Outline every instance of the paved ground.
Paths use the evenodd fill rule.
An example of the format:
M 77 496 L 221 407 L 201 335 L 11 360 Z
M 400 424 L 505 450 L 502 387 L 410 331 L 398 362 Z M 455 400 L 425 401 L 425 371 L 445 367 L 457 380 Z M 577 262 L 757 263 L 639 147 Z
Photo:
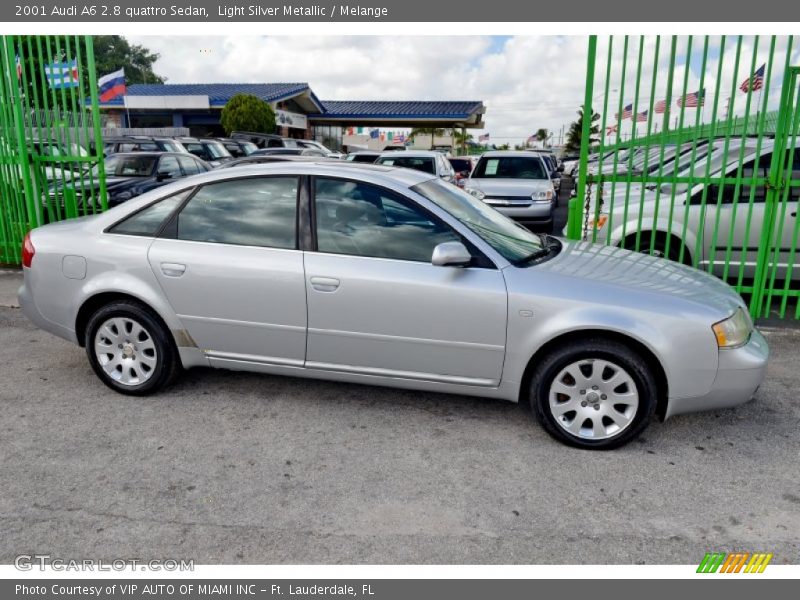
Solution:
M 738 409 L 684 417 L 654 425 L 636 442 L 611 454 L 579 451 L 555 443 L 515 405 L 477 399 L 207 370 L 193 370 L 168 392 L 140 400 L 110 393 L 92 374 L 82 350 L 33 328 L 15 308 L 0 308 L 0 563 L 9 563 L 17 553 L 43 553 L 70 558 L 100 557 L 189 558 L 206 563 L 693 563 L 709 549 L 772 551 L 777 563 L 800 563 L 800 418 L 798 357 L 799 331 L 767 330 L 774 354 L 767 381 L 754 401 Z M 18 284 L 18 276 L 0 276 L 0 299 Z

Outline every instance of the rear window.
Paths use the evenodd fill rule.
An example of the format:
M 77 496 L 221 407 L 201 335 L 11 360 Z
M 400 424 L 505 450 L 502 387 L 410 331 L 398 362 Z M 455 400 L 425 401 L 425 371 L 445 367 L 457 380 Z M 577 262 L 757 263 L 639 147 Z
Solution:
M 471 164 L 469 160 L 463 159 L 456 159 L 450 158 L 452 159 L 448 159 L 455 171 L 460 172 L 467 171 L 471 171 Z
M 416 157 L 394 156 L 380 157 L 376 162 L 380 164 L 399 167 L 408 168 L 432 174 L 437 174 L 433 157 Z
M 539 179 L 548 179 L 542 160 L 537 157 L 520 156 L 508 157 L 482 157 L 471 177 L 476 178 Z
M 135 213 L 107 230 L 111 233 L 150 237 L 154 237 L 158 232 L 166 218 L 176 209 L 192 190 L 190 189 L 159 201 Z

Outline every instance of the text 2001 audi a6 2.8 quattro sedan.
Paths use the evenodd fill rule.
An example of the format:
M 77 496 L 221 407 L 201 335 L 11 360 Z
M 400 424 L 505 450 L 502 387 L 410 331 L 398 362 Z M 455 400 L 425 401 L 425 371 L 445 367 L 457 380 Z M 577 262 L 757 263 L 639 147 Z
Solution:
M 185 179 L 141 196 L 101 215 L 49 225 L 32 231 L 24 243 L 24 281 L 19 300 L 27 316 L 41 328 L 85 347 L 92 367 L 103 382 L 120 393 L 145 394 L 161 389 L 184 367 L 207 366 L 499 398 L 529 403 L 547 431 L 563 442 L 586 448 L 612 448 L 631 440 L 652 418 L 740 404 L 750 399 L 765 375 L 768 349 L 739 296 L 718 279 L 685 266 L 616 248 L 562 241 L 530 232 L 458 188 L 420 171 L 368 165 L 303 162 L 271 164 L 218 171 Z

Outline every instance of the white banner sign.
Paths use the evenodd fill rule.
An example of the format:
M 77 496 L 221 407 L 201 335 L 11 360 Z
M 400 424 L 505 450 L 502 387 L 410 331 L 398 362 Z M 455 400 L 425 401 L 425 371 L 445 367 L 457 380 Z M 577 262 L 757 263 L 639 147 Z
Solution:
M 275 110 L 276 118 L 276 125 L 280 127 L 281 126 L 306 130 L 307 128 L 307 117 L 302 114 L 277 109 Z

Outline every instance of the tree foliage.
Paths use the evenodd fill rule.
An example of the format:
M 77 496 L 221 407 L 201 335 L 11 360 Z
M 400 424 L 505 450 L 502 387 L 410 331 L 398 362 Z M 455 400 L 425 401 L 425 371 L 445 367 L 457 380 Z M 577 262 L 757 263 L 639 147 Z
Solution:
M 580 151 L 583 132 L 584 112 L 584 108 L 582 105 L 577 112 L 579 119 L 571 123 L 566 138 L 565 149 L 570 152 L 576 152 Z M 599 126 L 600 115 L 592 109 L 590 109 L 590 122 L 589 126 L 590 138 L 589 140 L 590 146 L 599 142 L 600 124 Z
M 262 133 L 274 133 L 276 127 L 275 112 L 267 102 L 251 94 L 235 94 L 227 103 L 221 113 L 220 122 L 227 134 L 236 131 L 248 131 Z

